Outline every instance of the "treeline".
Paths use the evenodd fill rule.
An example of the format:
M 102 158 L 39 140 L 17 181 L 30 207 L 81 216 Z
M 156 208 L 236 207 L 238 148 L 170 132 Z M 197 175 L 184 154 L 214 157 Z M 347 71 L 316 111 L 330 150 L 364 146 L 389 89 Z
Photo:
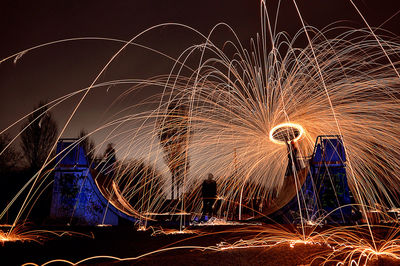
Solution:
M 2 177 L 12 175 L 16 172 L 23 172 L 28 174 L 34 174 L 40 170 L 45 164 L 49 164 L 43 169 L 47 169 L 54 166 L 54 160 L 57 137 L 59 133 L 58 126 L 51 113 L 46 102 L 40 102 L 34 109 L 20 128 L 20 142 L 16 145 L 11 143 L 12 139 L 10 135 L 6 133 L 0 135 L 0 174 Z M 82 138 L 82 144 L 90 160 L 94 160 L 95 148 L 95 144 L 87 135 L 86 131 L 82 129 L 77 138 Z
M 0 184 L 1 188 L 0 199 L 0 212 L 4 210 L 21 188 L 33 177 L 40 173 L 38 180 L 46 180 L 35 197 L 36 201 L 27 220 L 36 224 L 41 224 L 49 215 L 52 193 L 52 182 L 54 178 L 54 171 L 52 171 L 56 165 L 56 144 L 59 134 L 58 126 L 46 102 L 41 101 L 33 110 L 20 127 L 19 143 L 6 133 L 0 136 Z M 143 198 L 153 197 L 159 200 L 163 198 L 163 178 L 156 168 L 141 160 L 117 161 L 115 149 L 112 143 L 108 143 L 104 153 L 100 155 L 96 153 L 96 147 L 95 143 L 85 129 L 82 129 L 76 137 L 85 151 L 89 164 L 98 169 L 103 169 L 101 173 L 108 176 L 109 183 L 114 181 L 118 186 L 122 194 L 133 207 L 138 208 L 144 204 Z M 10 210 L 0 222 L 5 223 L 12 223 L 26 195 L 26 190 L 13 205 Z
M 22 124 L 20 128 L 19 142 L 13 140 L 9 134 L 5 133 L 0 135 L 0 184 L 1 188 L 0 199 L 0 209 L 2 212 L 22 187 L 36 174 L 41 173 L 40 180 L 45 177 L 49 179 L 38 194 L 38 199 L 29 216 L 28 221 L 41 221 L 49 215 L 52 191 L 52 181 L 54 177 L 53 169 L 56 162 L 54 159 L 56 147 L 56 143 L 59 133 L 58 126 L 46 102 L 41 101 L 33 110 L 27 118 Z M 90 162 L 95 160 L 95 143 L 83 128 L 76 137 L 79 138 Z M 11 223 L 26 194 L 23 193 L 10 210 L 0 222 Z M 106 150 L 105 156 L 110 156 L 110 150 Z

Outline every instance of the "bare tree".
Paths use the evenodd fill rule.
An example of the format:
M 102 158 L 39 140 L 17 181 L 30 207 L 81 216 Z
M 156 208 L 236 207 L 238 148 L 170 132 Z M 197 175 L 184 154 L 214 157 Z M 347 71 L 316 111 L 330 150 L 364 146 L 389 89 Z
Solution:
M 25 123 L 21 127 L 22 132 L 21 135 L 21 147 L 29 168 L 34 171 L 38 170 L 44 163 L 48 155 L 53 151 L 51 150 L 56 140 L 58 132 L 57 125 L 50 112 L 49 112 L 45 102 L 40 102 L 36 109 L 34 107 L 34 112 L 30 115 Z
M 3 174 L 8 173 L 13 170 L 15 170 L 16 167 L 21 158 L 21 154 L 15 150 L 13 146 L 6 147 L 11 141 L 11 137 L 7 134 L 3 134 L 1 135 L 0 136 L 0 174 Z
M 117 161 L 116 156 L 115 148 L 113 143 L 108 143 L 108 144 L 105 151 L 104 150 L 103 160 L 107 165 L 111 165 L 115 163 Z
M 93 162 L 94 158 L 95 150 L 95 144 L 93 140 L 89 137 L 87 131 L 86 133 L 85 129 L 82 129 L 79 134 L 77 138 L 81 139 L 81 146 L 83 147 L 87 157 L 89 163 Z
M 159 122 L 159 133 L 160 143 L 163 149 L 165 160 L 171 172 L 171 198 L 175 200 L 175 189 L 176 191 L 176 198 L 180 198 L 180 193 L 179 191 L 183 184 L 183 180 L 189 167 L 189 162 L 187 154 L 187 147 L 190 140 L 191 133 L 189 128 L 188 113 L 187 107 L 182 104 L 171 102 L 164 117 Z

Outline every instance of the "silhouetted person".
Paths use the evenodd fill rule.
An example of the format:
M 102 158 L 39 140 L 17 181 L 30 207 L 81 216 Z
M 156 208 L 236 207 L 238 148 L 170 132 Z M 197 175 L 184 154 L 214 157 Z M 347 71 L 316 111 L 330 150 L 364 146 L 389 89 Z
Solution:
M 294 165 L 297 172 L 301 167 L 300 166 L 300 164 L 298 158 L 298 146 L 297 142 L 296 142 L 292 140 L 291 143 L 292 150 L 292 154 L 294 162 Z
M 212 174 L 210 172 L 207 179 L 203 181 L 202 186 L 203 209 L 203 216 L 209 215 L 211 217 L 213 214 L 213 206 L 216 200 L 217 192 L 217 190 L 216 181 L 212 179 L 214 178 Z
M 288 156 L 288 164 L 286 174 L 286 176 L 293 175 L 293 170 L 298 171 L 299 169 L 299 164 L 297 159 L 298 151 L 297 145 L 295 141 L 292 140 L 289 144 L 289 142 L 287 142 Z

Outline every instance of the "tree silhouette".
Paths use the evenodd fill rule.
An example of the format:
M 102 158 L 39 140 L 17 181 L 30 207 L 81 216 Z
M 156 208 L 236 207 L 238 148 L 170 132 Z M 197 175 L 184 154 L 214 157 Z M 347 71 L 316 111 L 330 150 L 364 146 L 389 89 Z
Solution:
M 7 134 L 3 134 L 1 135 L 0 136 L 0 174 L 3 175 L 12 171 L 15 170 L 16 167 L 21 158 L 21 154 L 15 150 L 13 146 L 6 147 L 11 141 L 11 137 Z
M 34 112 L 30 115 L 25 123 L 21 126 L 21 147 L 26 161 L 30 170 L 35 171 L 39 170 L 44 163 L 47 157 L 52 151 L 53 146 L 56 140 L 58 132 L 57 125 L 48 109 L 45 102 L 40 102 L 36 109 L 34 107 Z
M 122 193 L 123 197 L 127 199 L 133 208 L 139 210 L 147 207 L 147 203 L 151 201 L 151 205 L 157 205 L 158 202 L 163 200 L 164 192 L 163 194 L 164 179 L 161 173 L 152 165 L 150 163 L 140 159 L 133 159 L 120 166 L 120 178 L 117 180 L 119 189 Z
M 187 154 L 187 146 L 190 139 L 190 133 L 187 108 L 181 104 L 171 102 L 164 117 L 159 122 L 159 133 L 160 143 L 164 151 L 165 160 L 171 172 L 171 198 L 175 200 L 175 188 L 177 197 L 179 197 L 179 190 L 182 185 L 184 177 L 187 171 L 189 164 Z
M 83 148 L 87 157 L 89 164 L 93 162 L 94 158 L 95 150 L 95 144 L 93 140 L 88 136 L 88 134 L 85 129 L 81 129 L 80 134 L 79 132 L 78 138 L 81 139 L 81 145 Z
M 106 164 L 111 165 L 115 163 L 116 161 L 116 153 L 114 148 L 114 144 L 109 142 L 104 152 L 103 159 L 106 163 Z

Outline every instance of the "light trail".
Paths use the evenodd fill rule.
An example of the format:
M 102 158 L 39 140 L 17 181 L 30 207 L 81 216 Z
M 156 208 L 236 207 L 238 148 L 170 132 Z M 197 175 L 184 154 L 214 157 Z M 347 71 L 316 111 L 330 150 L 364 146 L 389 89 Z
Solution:
M 3 246 L 10 242 L 31 242 L 42 243 L 51 239 L 60 238 L 64 236 L 69 236 L 90 238 L 94 239 L 93 233 L 82 233 L 70 231 L 59 231 L 38 229 L 36 230 L 32 230 L 26 229 L 30 226 L 18 224 L 17 226 L 13 227 L 11 225 L 4 227 L 0 229 L 0 242 Z M 14 230 L 10 230 L 11 227 Z
M 399 206 L 400 166 L 400 126 L 400 81 L 398 71 L 400 67 L 400 43 L 375 34 L 374 30 L 367 24 L 368 29 L 349 30 L 328 39 L 330 29 L 325 33 L 305 24 L 295 0 L 293 2 L 303 27 L 294 38 L 272 29 L 265 3 L 261 1 L 262 35 L 251 42 L 250 50 L 245 49 L 234 32 L 232 41 L 228 40 L 220 47 L 211 42 L 216 29 L 225 26 L 229 32 L 233 29 L 222 23 L 217 25 L 206 36 L 185 25 L 169 23 L 155 26 L 136 35 L 129 41 L 103 39 L 120 43 L 122 47 L 110 59 L 87 88 L 59 98 L 49 103 L 49 111 L 78 94 L 79 99 L 58 137 L 64 132 L 91 90 L 110 85 L 132 84 L 111 104 L 116 107 L 119 101 L 129 98 L 133 92 L 153 86 L 161 87 L 164 93 L 150 98 L 146 103 L 157 107 L 139 113 L 125 114 L 140 105 L 121 109 L 106 123 L 89 134 L 104 132 L 106 136 L 100 146 L 117 139 L 122 156 L 119 162 L 100 172 L 114 172 L 109 185 L 96 183 L 110 203 L 139 220 L 138 232 L 148 230 L 147 221 L 163 216 L 174 216 L 180 219 L 180 230 L 160 229 L 152 234 L 188 234 L 198 236 L 198 230 L 183 229 L 185 216 L 201 216 L 201 201 L 200 188 L 204 175 L 213 172 L 221 189 L 216 208 L 218 217 L 225 217 L 203 225 L 238 225 L 234 220 L 256 218 L 269 214 L 277 200 L 284 196 L 285 172 L 288 166 L 288 152 L 282 140 L 278 136 L 279 131 L 293 131 L 290 139 L 298 143 L 300 157 L 306 157 L 312 153 L 316 136 L 341 134 L 345 145 L 350 185 L 367 225 L 319 229 L 325 219 L 312 220 L 303 212 L 298 199 L 301 224 L 301 233 L 281 228 L 255 229 L 259 231 L 253 238 L 208 247 L 192 246 L 171 247 L 150 252 L 137 257 L 123 259 L 110 256 L 98 256 L 85 259 L 77 263 L 107 258 L 119 261 L 134 260 L 157 253 L 177 249 L 193 249 L 216 251 L 257 247 L 266 248 L 282 244 L 295 248 L 297 244 L 327 246 L 326 252 L 317 256 L 326 263 L 349 264 L 367 263 L 378 257 L 387 256 L 396 260 L 400 259 L 400 237 L 397 220 L 388 218 L 389 210 Z M 203 43 L 186 47 L 178 58 L 172 58 L 149 47 L 140 46 L 170 59 L 175 63 L 168 74 L 144 80 L 139 79 L 114 81 L 96 84 L 117 56 L 142 35 L 159 27 L 173 25 L 188 29 L 203 38 Z M 28 193 L 9 232 L 0 236 L 0 242 L 34 240 L 37 232 L 32 236 L 16 229 L 22 214 L 31 208 L 48 183 L 49 172 L 44 169 L 58 157 L 50 154 L 41 168 L 29 181 L 1 214 L 0 219 L 25 189 Z M 300 180 L 308 174 L 307 168 L 302 172 L 293 171 L 292 190 L 299 200 L 298 192 L 303 184 Z M 29 51 L 60 42 L 86 40 L 78 38 L 53 42 L 22 51 L 4 59 L 0 63 L 12 59 L 16 62 Z M 174 185 L 169 180 L 173 167 L 177 174 L 175 181 L 179 188 L 176 202 L 166 196 Z M 391 222 L 393 226 L 374 226 L 368 216 L 373 212 Z M 305 36 L 308 42 L 305 47 L 297 47 L 297 41 Z M 188 111 L 180 113 L 170 112 L 171 105 Z M 378 236 L 379 230 L 392 232 L 387 237 Z M 162 129 L 168 136 L 159 143 Z M 267 29 L 270 35 L 271 45 L 267 45 Z M 74 264 L 65 260 L 55 260 L 48 263 L 61 262 Z M 372 209 L 381 204 L 381 210 Z M 17 124 L 20 120 L 1 132 Z
M 287 144 L 285 143 L 289 141 L 293 141 L 295 142 L 299 141 L 303 134 L 304 134 L 304 130 L 301 125 L 300 125 L 293 123 L 284 123 L 278 125 L 271 129 L 269 135 L 269 139 L 273 142 L 277 144 Z M 287 138 L 286 134 L 287 135 L 293 135 L 289 140 L 285 141 L 279 138 L 286 138 Z M 279 134 L 284 136 L 282 137 L 276 136 Z M 281 131 L 287 131 L 287 133 L 285 132 L 278 132 Z

